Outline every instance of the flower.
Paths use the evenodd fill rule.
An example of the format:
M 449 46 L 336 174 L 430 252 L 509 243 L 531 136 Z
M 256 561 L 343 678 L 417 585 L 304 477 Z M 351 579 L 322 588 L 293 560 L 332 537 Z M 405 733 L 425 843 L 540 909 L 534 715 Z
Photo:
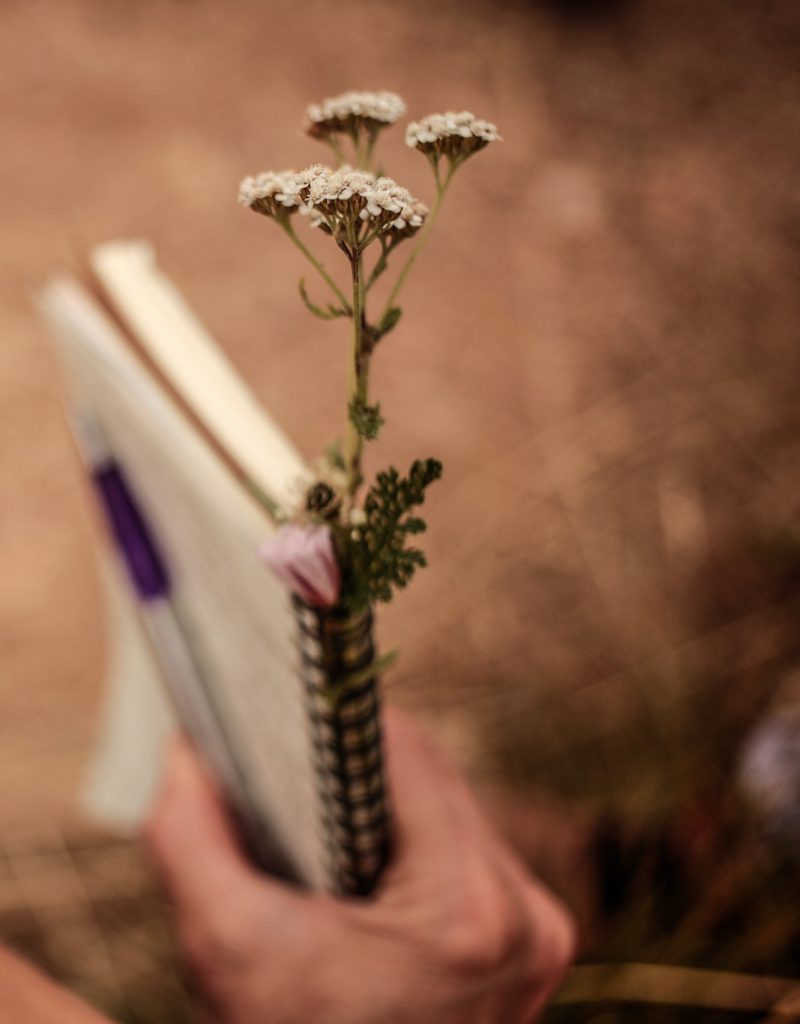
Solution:
M 240 182 L 238 200 L 241 204 L 267 216 L 282 217 L 299 209 L 300 201 L 296 193 L 295 184 L 296 175 L 292 170 L 280 172 L 263 172 L 255 176 L 247 176 Z
M 328 607 L 336 603 L 340 594 L 341 576 L 334 550 L 331 532 L 326 526 L 305 526 L 297 524 L 288 524 L 281 527 L 274 536 L 265 541 L 260 550 L 261 558 L 298 597 L 310 604 L 321 607 Z
M 310 466 L 306 466 L 301 473 L 290 482 L 288 499 L 283 509 L 284 514 L 288 520 L 305 525 L 318 525 L 320 520 L 334 517 L 333 512 L 338 512 L 347 489 L 347 473 L 341 466 L 332 464 L 327 457 L 322 456 L 313 460 Z
M 390 223 L 387 229 L 387 234 L 393 246 L 404 239 L 416 234 L 428 214 L 428 209 L 426 205 L 412 196 L 411 201 L 407 210 L 402 217 L 396 219 Z
M 458 164 L 493 141 L 501 140 L 495 124 L 477 118 L 470 112 L 464 111 L 459 113 L 450 112 L 430 115 L 417 122 L 413 122 L 407 126 L 405 141 L 408 146 L 419 150 L 435 163 L 443 155 L 454 164 Z
M 307 133 L 312 137 L 327 140 L 335 134 L 347 134 L 354 138 L 363 130 L 372 141 L 380 130 L 396 122 L 406 111 L 406 106 L 400 97 L 390 92 L 359 92 L 351 91 L 324 100 L 319 104 L 310 105 L 307 109 Z
M 377 177 L 366 171 L 355 170 L 346 166 L 336 170 L 321 164 L 314 164 L 300 172 L 263 172 L 255 177 L 245 178 L 240 186 L 239 201 L 260 213 L 279 219 L 297 210 L 309 216 L 312 225 L 327 231 L 353 250 L 360 250 L 384 233 L 396 242 L 415 233 L 422 226 L 428 209 L 406 189 L 387 177 Z
M 318 480 L 307 489 L 305 496 L 305 511 L 310 515 L 325 520 L 332 520 L 336 518 L 341 507 L 341 495 L 326 481 Z
M 376 177 L 368 172 L 344 167 L 336 170 L 320 165 L 314 165 L 297 175 L 300 196 L 304 199 L 314 225 L 326 228 L 339 240 L 356 248 L 362 248 L 383 233 L 401 233 L 404 238 L 420 229 L 428 209 L 406 189 L 387 177 Z

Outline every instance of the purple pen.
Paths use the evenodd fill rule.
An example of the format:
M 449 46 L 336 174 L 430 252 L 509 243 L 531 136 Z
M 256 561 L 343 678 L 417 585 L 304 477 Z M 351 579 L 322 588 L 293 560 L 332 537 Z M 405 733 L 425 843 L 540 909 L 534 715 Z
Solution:
M 71 416 L 72 429 L 84 464 L 92 479 L 111 533 L 139 602 L 141 617 L 154 648 L 179 718 L 223 786 L 249 846 L 257 861 L 272 871 L 281 871 L 281 859 L 264 832 L 251 794 L 234 749 L 228 741 L 212 696 L 199 671 L 170 598 L 171 583 L 166 561 L 122 468 L 112 452 L 102 428 L 94 417 L 82 410 Z
M 106 517 L 118 548 L 124 556 L 125 566 L 139 598 L 144 602 L 156 601 L 169 596 L 170 582 L 165 563 L 152 534 L 146 525 L 141 512 L 133 500 L 130 488 L 119 465 L 110 457 L 91 469 L 91 474 L 101 499 Z

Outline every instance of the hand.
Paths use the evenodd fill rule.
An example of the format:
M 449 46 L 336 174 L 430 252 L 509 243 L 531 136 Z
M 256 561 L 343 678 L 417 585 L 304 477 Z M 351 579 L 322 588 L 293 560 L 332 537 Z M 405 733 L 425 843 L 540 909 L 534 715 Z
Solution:
M 527 1024 L 534 1019 L 564 974 L 574 949 L 574 928 L 561 904 L 528 874 L 482 815 L 466 785 L 406 717 L 389 712 L 386 723 L 388 769 L 395 820 L 395 855 L 376 894 L 368 900 L 342 900 L 300 892 L 261 874 L 244 860 L 214 790 L 189 746 L 180 742 L 171 752 L 165 785 L 149 824 L 148 839 L 175 904 L 180 937 L 190 964 L 217 1020 L 229 1024 L 369 1024 L 495 1024 Z
M 112 1024 L 64 988 L 58 985 L 25 961 L 7 949 L 0 947 L 0 1024 Z

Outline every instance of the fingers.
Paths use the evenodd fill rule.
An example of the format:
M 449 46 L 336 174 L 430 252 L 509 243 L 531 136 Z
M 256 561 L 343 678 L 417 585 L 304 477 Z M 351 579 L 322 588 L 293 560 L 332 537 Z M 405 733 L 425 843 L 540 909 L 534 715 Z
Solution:
M 51 1024 L 56 1021 L 60 1024 L 111 1024 L 106 1018 L 101 1016 L 65 989 L 60 987 L 25 961 L 4 948 L 0 948 L 0 1024 Z
M 408 859 L 425 859 L 431 851 L 439 850 L 442 843 L 450 847 L 456 818 L 455 805 L 451 797 L 452 781 L 449 772 L 421 729 L 404 713 L 392 708 L 386 710 L 384 721 L 385 743 L 390 796 L 394 818 L 396 855 Z
M 390 795 L 395 824 L 395 870 L 400 866 L 411 871 L 422 865 L 428 875 L 439 865 L 444 872 L 450 872 L 470 854 L 494 858 L 496 842 L 491 825 L 480 810 L 464 779 L 430 742 L 424 732 L 411 718 L 395 709 L 388 709 L 385 718 L 385 732 Z
M 213 921 L 228 910 L 252 906 L 253 901 L 281 904 L 275 911 L 279 913 L 292 894 L 280 884 L 262 875 L 245 859 L 220 799 L 207 773 L 189 744 L 184 740 L 175 740 L 169 750 L 162 789 L 144 833 L 167 887 L 181 915 L 186 918 Z
M 531 952 L 534 969 L 531 975 L 532 999 L 531 1010 L 532 1016 L 538 1013 L 559 986 L 575 956 L 578 946 L 578 936 L 574 918 L 561 901 L 533 879 L 525 888 L 525 900 L 532 927 L 532 947 Z

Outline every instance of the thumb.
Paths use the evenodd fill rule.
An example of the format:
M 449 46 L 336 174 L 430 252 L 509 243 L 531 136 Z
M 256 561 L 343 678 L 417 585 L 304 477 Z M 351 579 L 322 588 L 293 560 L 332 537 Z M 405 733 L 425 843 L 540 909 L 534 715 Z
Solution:
M 246 859 L 218 793 L 200 760 L 184 738 L 172 741 L 167 757 L 162 787 L 145 828 L 145 839 L 153 855 L 164 882 L 181 915 L 191 918 L 213 918 L 218 909 L 232 904 L 246 906 L 257 892 L 261 899 L 275 889 L 275 899 L 290 898 L 288 890 L 258 872 Z

